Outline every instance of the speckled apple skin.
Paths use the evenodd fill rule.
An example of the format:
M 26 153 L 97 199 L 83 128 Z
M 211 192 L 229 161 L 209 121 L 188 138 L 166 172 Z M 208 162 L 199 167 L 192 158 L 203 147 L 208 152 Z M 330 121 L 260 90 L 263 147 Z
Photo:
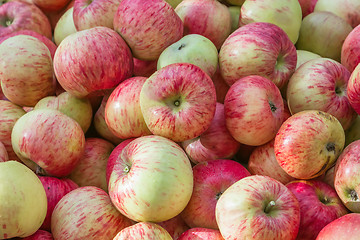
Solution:
M 54 209 L 56 205 L 64 195 L 77 188 L 79 188 L 77 184 L 71 180 L 67 178 L 59 178 L 47 176 L 39 176 L 39 178 L 45 190 L 47 198 L 48 206 L 47 210 L 47 214 L 43 223 L 40 228 L 40 229 L 48 231 L 51 231 L 51 216 Z
M 256 22 L 240 27 L 227 38 L 220 50 L 219 55 L 219 61 L 221 74 L 226 82 L 230 85 L 234 84 L 240 78 L 250 75 L 259 75 L 267 78 L 271 80 L 280 88 L 284 87 L 295 70 L 297 58 L 296 48 L 284 31 L 274 24 L 262 22 Z M 280 62 L 277 62 L 279 56 L 282 56 L 281 64 L 277 66 Z
M 15 123 L 11 136 L 12 145 L 15 152 L 22 161 L 36 172 L 38 166 L 44 170 L 45 174 L 58 177 L 66 176 L 73 170 L 83 154 L 85 143 L 85 136 L 79 124 L 74 120 L 59 111 L 50 109 L 41 109 L 37 110 L 33 110 L 25 114 Z
M 109 157 L 111 153 L 115 146 L 110 142 L 101 138 L 94 138 L 86 138 L 84 154 L 80 159 L 76 166 L 68 177 L 78 184 L 80 186 L 95 186 L 100 188 L 107 192 L 108 188 L 106 180 L 106 168 Z
M 113 134 L 118 137 L 122 139 L 126 139 L 130 138 L 143 136 L 152 134 L 148 128 L 146 124 L 141 111 L 140 102 L 140 93 L 142 88 L 144 84 L 147 79 L 146 77 L 133 77 L 127 79 L 121 83 L 113 90 L 108 99 L 105 108 L 105 120 L 108 127 Z
M 113 29 L 114 16 L 117 10 L 119 4 L 122 0 L 105 0 L 107 1 L 99 0 L 91 0 L 93 1 L 85 0 L 75 0 L 74 5 L 74 10 L 73 14 L 74 24 L 78 32 L 79 31 L 92 28 L 92 27 L 101 26 L 107 27 Z
M 143 60 L 156 60 L 160 55 L 162 51 L 173 43 L 181 39 L 183 35 L 183 23 L 172 7 L 165 1 L 161 0 L 149 0 L 145 1 L 141 0 L 122 0 L 119 5 L 116 13 L 114 17 L 114 28 L 125 40 L 131 49 L 134 57 Z
M 6 27 L 3 25 L 0 26 L 0 36 L 4 36 L 11 33 L 15 32 L 19 30 L 32 30 L 41 34 L 45 36 L 50 39 L 52 38 L 52 31 L 50 23 L 48 19 L 44 13 L 35 5 L 26 3 L 19 1 L 10 1 L 0 6 L 0 15 L 1 19 L 11 19 L 12 23 Z
M 47 231 L 43 230 L 40 230 L 36 231 L 33 235 L 23 238 L 20 239 L 24 240 L 52 240 L 54 239 L 51 233 Z
M 14 160 L 20 161 L 20 160 L 15 153 L 12 146 L 11 141 L 11 135 L 13 127 L 18 119 L 26 113 L 24 109 L 17 105 L 9 101 L 5 100 L 0 100 L 0 140 L 4 145 L 7 151 L 7 153 L 9 157 L 9 159 Z
M 216 48 L 219 50 L 227 37 L 228 37 L 231 31 L 231 18 L 230 13 L 226 6 L 218 1 L 196 0 L 184 0 L 174 9 L 179 16 L 183 22 L 184 26 L 184 35 L 191 34 L 198 34 L 203 36 L 207 38 L 212 41 Z
M 275 138 L 274 149 L 276 158 L 280 166 L 292 177 L 300 179 L 311 179 L 321 175 L 328 169 L 334 165 L 336 160 L 344 148 L 345 138 L 344 131 L 339 121 L 333 116 L 325 112 L 314 110 L 306 110 L 295 114 L 288 118 L 281 126 Z M 327 146 L 330 142 L 333 146 L 327 151 Z
M 300 221 L 300 210 L 298 200 L 286 186 L 276 180 L 266 176 L 255 175 L 244 178 L 231 185 L 221 196 L 216 206 L 216 219 L 222 236 L 227 240 L 241 240 L 245 239 L 260 240 L 280 240 L 295 240 L 298 233 Z M 268 214 L 265 213 L 264 208 L 271 201 L 275 202 L 274 209 Z
M 215 216 L 215 208 L 219 198 L 226 189 L 239 180 L 243 178 L 251 175 L 247 169 L 239 163 L 233 160 L 223 159 L 217 159 L 211 161 L 200 163 L 193 167 L 194 185 L 193 193 L 189 202 L 186 207 L 182 212 L 181 215 L 189 227 L 195 228 L 196 227 L 218 229 L 218 227 Z
M 151 135 L 137 138 L 126 145 L 120 153 L 112 169 L 109 180 L 109 194 L 113 203 L 122 214 L 137 222 L 142 221 L 159 222 L 167 220 L 179 214 L 185 207 L 189 201 L 193 190 L 193 174 L 190 162 L 186 154 L 179 145 L 170 140 L 160 136 Z
M 18 35 L 7 39 L 0 44 L 0 57 L 8 60 L 1 62 L 0 67 L 1 87 L 4 94 L 9 100 L 16 104 L 23 106 L 32 107 L 42 98 L 54 94 L 56 83 L 54 76 L 52 59 L 48 47 L 37 38 L 27 35 Z
M 360 214 L 358 213 L 349 213 L 335 220 L 327 225 L 321 230 L 316 239 L 317 240 L 357 240 L 360 233 Z
M 113 240 L 171 240 L 173 239 L 167 231 L 156 223 L 146 222 L 141 222 L 133 225 L 124 229 L 117 234 L 114 238 Z
M 147 79 L 142 88 L 140 95 L 140 104 L 142 113 L 147 126 L 152 133 L 158 135 L 165 137 L 177 142 L 185 141 L 200 136 L 210 125 L 215 113 L 216 107 L 216 91 L 213 83 L 211 79 L 205 72 L 195 65 L 187 63 L 175 63 L 162 68 L 154 73 L 151 77 Z M 176 100 L 180 101 L 179 107 L 173 104 Z
M 320 110 L 329 113 L 338 119 L 345 130 L 349 128 L 354 121 L 357 115 L 350 103 L 347 96 L 347 87 L 350 76 L 351 73 L 342 65 L 334 60 L 327 58 L 317 58 L 309 61 L 303 64 L 291 77 L 288 83 L 286 96 L 288 105 L 291 113 L 293 114 L 305 110 Z
M 359 114 L 360 114 L 360 65 L 358 65 L 351 74 L 347 85 L 347 93 L 348 99 L 353 109 Z
M 225 98 L 224 103 L 225 120 L 226 126 L 232 136 L 240 143 L 253 146 L 258 146 L 266 143 L 272 140 L 275 136 L 283 121 L 284 104 L 279 88 L 271 81 L 264 77 L 256 75 L 251 75 L 240 79 L 231 86 Z
M 360 62 L 360 47 L 359 43 L 360 35 L 360 25 L 356 27 L 355 27 L 348 35 L 343 43 L 341 51 L 341 64 L 345 66 L 350 72 L 353 72 L 356 67 Z
M 200 228 L 192 228 L 182 233 L 178 239 L 176 240 L 224 240 L 219 230 L 214 229 L 202 228 L 198 227 Z
M 58 47 L 54 57 L 54 71 L 60 85 L 69 93 L 77 97 L 84 97 L 90 94 L 104 95 L 104 91 L 111 90 L 128 77 L 132 76 L 133 70 L 133 64 L 132 55 L 129 48 L 121 37 L 112 29 L 105 27 L 96 27 L 86 30 L 80 31 L 70 35 L 61 42 Z
M 87 186 L 78 188 L 70 192 L 61 199 L 55 207 L 52 215 L 51 224 L 51 231 L 55 239 L 60 240 L 94 239 L 112 240 L 118 232 L 127 227 L 132 225 L 132 222 L 127 218 L 120 214 L 112 204 L 108 194 L 103 190 L 93 186 Z

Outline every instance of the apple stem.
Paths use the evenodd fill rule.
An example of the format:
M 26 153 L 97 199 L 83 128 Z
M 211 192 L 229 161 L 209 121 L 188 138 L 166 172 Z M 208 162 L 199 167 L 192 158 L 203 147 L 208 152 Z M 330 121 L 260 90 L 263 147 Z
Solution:
M 270 108 L 272 112 L 274 112 L 278 109 L 277 108 L 274 104 L 275 103 L 269 102 Z
M 124 171 L 125 173 L 129 173 L 130 169 L 130 167 L 129 166 L 125 166 Z
M 351 190 L 350 192 L 350 196 L 353 201 L 358 201 L 359 199 L 357 192 L 355 190 Z
M 269 213 L 276 204 L 275 201 L 271 200 L 273 201 L 270 201 L 267 205 L 264 210 L 265 213 Z
M 36 175 L 45 176 L 46 174 L 45 170 L 43 169 L 38 165 L 37 164 L 36 169 L 35 171 Z

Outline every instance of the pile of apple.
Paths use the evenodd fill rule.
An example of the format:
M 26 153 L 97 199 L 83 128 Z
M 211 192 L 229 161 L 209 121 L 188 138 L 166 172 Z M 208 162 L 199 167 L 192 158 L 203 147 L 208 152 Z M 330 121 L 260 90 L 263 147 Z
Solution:
M 360 0 L 86 0 L 10 0 L 0 4 L 0 239 L 85 240 L 93 239 L 230 240 L 299 240 L 360 239 L 360 95 Z

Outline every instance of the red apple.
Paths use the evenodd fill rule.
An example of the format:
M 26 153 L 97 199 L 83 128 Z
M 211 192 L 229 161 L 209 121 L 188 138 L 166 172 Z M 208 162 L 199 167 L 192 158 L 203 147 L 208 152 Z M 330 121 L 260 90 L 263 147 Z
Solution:
M 220 240 L 224 240 L 219 230 L 203 228 L 191 228 L 183 233 L 177 240 Z
M 216 91 L 217 102 L 222 103 L 224 103 L 224 100 L 227 93 L 230 87 L 229 86 L 225 81 L 221 75 L 221 72 L 219 66 L 218 66 L 216 71 L 213 77 L 212 78 Z
M 349 79 L 347 86 L 347 93 L 348 99 L 353 109 L 359 114 L 360 114 L 360 97 L 359 93 L 360 89 L 360 63 L 352 72 Z
M 47 231 L 43 230 L 40 230 L 36 231 L 33 235 L 23 238 L 20 239 L 27 240 L 52 240 L 54 239 L 51 233 Z
M 302 11 L 302 18 L 306 17 L 309 14 L 313 12 L 316 4 L 318 0 L 298 0 L 300 4 Z
M 349 213 L 333 221 L 327 225 L 321 230 L 316 239 L 317 240 L 357 240 L 360 233 L 360 227 L 359 229 L 360 221 L 360 214 L 356 213 Z
M 138 76 L 149 77 L 157 70 L 157 60 L 148 61 L 144 60 L 136 59 L 138 58 L 133 58 L 134 66 L 134 76 Z
M 189 225 L 188 227 L 180 214 L 168 220 L 162 222 L 158 222 L 157 224 L 164 228 L 171 236 L 174 239 L 178 239 L 180 235 L 184 232 L 189 229 Z
M 0 140 L 0 162 L 4 162 L 9 161 L 9 157 L 5 146 Z
M 171 240 L 173 239 L 167 231 L 163 228 L 157 224 L 149 222 L 139 222 L 120 231 L 113 239 L 114 240 L 148 240 L 152 239 L 167 240 Z
M 360 25 L 358 25 L 348 34 L 344 41 L 342 45 L 341 52 L 341 64 L 342 64 L 352 73 L 360 61 L 360 43 L 359 45 L 360 37 Z
M 59 11 L 66 7 L 70 0 L 32 0 L 33 3 L 42 10 L 45 11 Z

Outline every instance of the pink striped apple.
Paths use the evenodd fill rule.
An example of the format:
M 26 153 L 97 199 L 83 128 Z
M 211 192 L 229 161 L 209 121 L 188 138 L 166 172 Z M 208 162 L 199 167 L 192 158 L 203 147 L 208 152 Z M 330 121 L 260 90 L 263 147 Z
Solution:
M 358 94 L 360 90 L 360 64 L 356 66 L 356 67 L 352 72 L 349 79 L 347 86 L 347 93 L 348 99 L 353 109 L 359 114 L 360 114 L 360 95 Z
M 176 240 L 205 240 L 209 239 L 214 240 L 224 240 L 219 230 L 203 228 L 192 228 L 182 233 L 180 237 Z
M 147 240 L 151 239 L 164 240 L 171 240 L 173 239 L 167 231 L 156 223 L 146 222 L 139 222 L 122 230 L 115 236 L 113 240 Z
M 345 40 L 342 45 L 341 52 L 341 64 L 342 64 L 351 72 L 353 72 L 358 64 L 360 63 L 360 46 L 359 42 L 360 38 L 360 25 L 358 25 L 349 33 L 345 39 Z
M 349 213 L 333 221 L 327 225 L 321 230 L 316 239 L 317 240 L 357 240 L 358 237 L 360 233 L 360 227 L 359 229 L 360 219 L 360 214 L 358 213 Z
M 181 216 L 180 214 L 178 215 L 165 221 L 159 222 L 157 224 L 164 228 L 171 236 L 174 239 L 178 239 L 180 235 L 184 232 L 189 229 L 189 227 L 185 222 Z
M 9 157 L 5 146 L 0 140 L 0 162 L 4 162 L 9 161 Z
M 54 240 L 54 239 L 51 233 L 47 231 L 43 230 L 39 230 L 37 231 L 33 234 L 30 236 L 23 238 L 20 239 L 27 240 Z

